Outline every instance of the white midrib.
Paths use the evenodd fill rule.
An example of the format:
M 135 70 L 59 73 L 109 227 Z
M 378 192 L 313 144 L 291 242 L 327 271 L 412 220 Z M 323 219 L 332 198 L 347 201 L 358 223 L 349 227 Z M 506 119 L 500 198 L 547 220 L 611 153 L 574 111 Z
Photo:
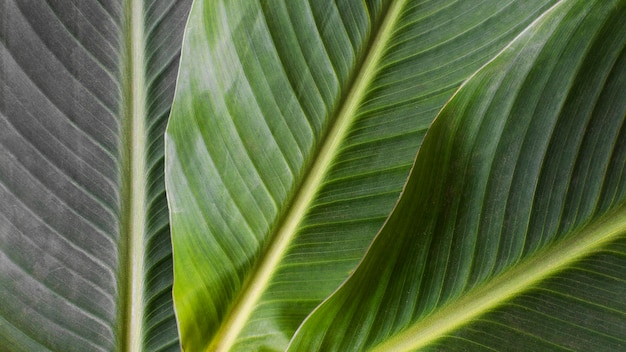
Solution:
M 125 114 L 123 124 L 124 143 L 122 152 L 125 164 L 120 171 L 127 177 L 123 182 L 122 205 L 123 219 L 122 224 L 121 241 L 125 241 L 119 270 L 123 281 L 121 284 L 123 288 L 120 294 L 124 306 L 121 313 L 120 322 L 122 328 L 120 332 L 121 344 L 124 351 L 141 351 L 141 346 L 144 309 L 144 242 L 146 211 L 145 201 L 146 177 L 146 120 L 146 89 L 144 59 L 145 40 L 144 33 L 143 0 L 126 0 L 126 39 L 125 67 L 124 71 L 127 76 L 124 83 Z
M 469 292 L 461 298 L 447 306 L 442 308 L 430 317 L 414 324 L 395 336 L 373 348 L 371 352 L 415 351 L 427 346 L 431 343 L 461 327 L 476 318 L 500 306 L 505 302 L 523 293 L 537 284 L 563 270 L 580 260 L 599 251 L 610 242 L 626 234 L 626 205 L 623 205 L 578 230 L 575 235 L 528 260 L 482 286 Z
M 397 21 L 407 0 L 399 0 L 391 4 L 376 36 L 370 45 L 370 49 L 341 108 L 310 169 L 294 198 L 291 206 L 275 234 L 269 247 L 257 268 L 248 281 L 233 307 L 208 347 L 206 351 L 229 351 L 251 315 L 262 294 L 267 288 L 274 273 L 284 256 L 289 245 L 296 235 L 296 230 L 313 201 L 337 153 L 341 143 L 345 138 L 354 120 L 355 114 L 366 92 L 368 86 L 374 77 L 377 67 L 384 52 L 385 45 L 391 37 L 393 28 Z

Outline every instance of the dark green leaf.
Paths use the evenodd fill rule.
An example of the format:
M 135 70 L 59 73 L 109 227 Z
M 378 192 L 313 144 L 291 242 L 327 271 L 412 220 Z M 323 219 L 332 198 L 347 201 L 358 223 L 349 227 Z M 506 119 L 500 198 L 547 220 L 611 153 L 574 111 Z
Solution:
M 360 350 L 393 351 L 421 350 L 446 351 L 546 351 L 550 350 L 617 351 L 626 347 L 626 240 L 626 50 L 626 0 L 596 1 L 561 1 L 462 86 L 438 116 L 424 140 L 400 201 L 351 278 L 307 319 L 290 345 L 293 351 L 337 351 Z

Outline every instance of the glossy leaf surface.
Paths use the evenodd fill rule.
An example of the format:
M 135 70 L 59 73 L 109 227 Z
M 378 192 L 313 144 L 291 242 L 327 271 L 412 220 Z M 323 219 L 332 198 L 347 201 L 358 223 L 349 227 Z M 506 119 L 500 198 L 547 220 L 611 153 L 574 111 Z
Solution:
M 173 94 L 183 30 L 191 1 L 44 1 L 0 0 L 0 303 L 0 351 L 153 351 L 180 350 L 171 300 L 172 271 L 167 209 L 163 181 L 163 133 Z
M 460 351 L 550 351 L 555 350 L 614 351 L 623 349 L 626 344 L 626 179 L 624 173 L 626 158 L 626 1 L 561 1 L 474 76 L 448 102 L 427 133 L 399 203 L 351 278 L 306 320 L 290 345 L 291 350 Z
M 395 1 L 391 2 L 325 1 L 196 1 L 192 9 L 185 37 L 176 96 L 166 137 L 166 181 L 171 214 L 175 268 L 174 294 L 183 347 L 188 350 L 283 350 L 303 319 L 349 275 L 396 202 L 427 127 L 461 83 L 509 44 L 511 40 L 552 5 L 554 1 Z

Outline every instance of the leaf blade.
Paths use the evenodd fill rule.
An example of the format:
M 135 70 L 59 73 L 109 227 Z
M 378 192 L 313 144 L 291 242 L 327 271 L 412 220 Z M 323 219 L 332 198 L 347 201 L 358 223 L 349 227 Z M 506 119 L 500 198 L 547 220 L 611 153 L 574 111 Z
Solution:
M 614 250 L 619 258 L 619 248 L 608 247 L 624 237 L 623 146 L 624 105 L 622 101 L 624 29 L 617 19 L 623 16 L 624 2 L 590 3 L 562 1 L 532 26 L 506 50 L 465 83 L 443 110 L 429 131 L 401 200 L 354 275 L 303 324 L 291 347 L 328 350 L 462 348 L 506 349 L 512 346 L 498 333 L 497 326 L 522 340 L 525 329 L 541 331 L 542 320 L 517 324 L 512 316 L 504 322 L 493 321 L 490 330 L 476 330 L 474 326 L 489 326 L 481 321 L 480 314 L 458 317 L 455 311 L 477 310 L 494 282 L 504 278 L 514 284 L 517 277 L 526 275 L 525 266 L 537 261 L 536 273 L 560 261 L 559 255 L 569 255 L 554 271 L 554 275 L 575 265 L 581 257 L 595 255 L 595 251 Z M 573 347 L 562 339 L 578 330 L 561 333 L 551 326 L 536 343 L 542 348 Z M 610 334 L 614 338 L 624 331 L 614 323 L 588 343 L 589 348 L 603 348 L 601 334 Z M 614 229 L 597 238 L 588 230 L 597 221 L 611 221 Z M 454 330 L 471 318 L 477 322 L 458 334 Z M 437 323 L 445 325 L 435 336 L 422 336 L 421 332 L 440 327 Z M 568 253 L 560 253 L 560 246 L 567 248 L 571 243 L 581 247 Z M 525 289 L 534 289 L 535 282 L 522 285 Z M 504 293 L 498 298 L 508 303 L 509 295 Z M 368 282 L 381 282 L 368 291 Z M 583 196 L 596 202 L 577 202 Z M 614 273 L 613 279 L 619 281 L 623 275 Z M 507 323 L 519 331 L 504 329 Z M 498 317 L 505 318 L 508 310 L 503 310 Z M 477 340 L 463 341 L 467 336 L 474 336 Z M 577 181 L 578 187 L 563 187 Z M 596 167 L 587 168 L 591 159 Z M 482 314 L 495 307 L 485 307 Z
M 175 320 L 170 298 L 171 268 L 162 168 L 162 153 L 159 146 L 173 93 L 178 47 L 189 2 L 87 1 L 69 3 L 2 0 L 0 4 L 0 123 L 5 127 L 0 138 L 0 154 L 4 162 L 0 169 L 1 207 L 0 224 L 0 295 L 5 303 L 1 312 L 0 345 L 13 351 L 51 350 L 70 351 L 127 349 L 123 341 L 128 339 L 134 350 L 179 350 Z M 139 282 L 147 281 L 138 294 L 140 310 L 132 330 L 124 325 L 129 314 L 125 313 L 126 259 L 142 259 L 147 252 L 152 254 L 135 274 Z M 122 228 L 135 217 L 128 215 L 125 194 L 138 187 L 130 185 L 134 177 L 147 187 L 134 196 L 141 226 L 136 242 L 146 247 L 138 253 L 125 254 L 128 233 Z M 129 77 L 125 61 L 131 48 L 137 52 L 149 51 L 152 71 L 134 81 Z M 126 158 L 134 148 L 126 134 L 133 119 L 146 124 L 136 131 L 141 148 L 135 161 L 146 162 L 134 176 L 130 176 Z M 139 34 L 125 33 L 132 17 L 140 30 L 146 25 L 147 45 L 132 43 Z M 126 109 L 131 95 L 147 93 L 145 101 L 137 101 L 135 114 Z M 152 35 L 172 22 L 165 38 Z M 139 55 L 135 71 L 142 74 L 146 68 Z M 125 338 L 127 330 L 135 331 L 131 337 Z M 135 6 L 136 17 L 129 12 L 131 6 Z M 173 40 L 170 45 L 160 46 L 167 39 Z
M 396 200 L 424 133 L 434 116 L 464 78 L 476 70 L 548 6 L 550 1 L 500 3 L 428 3 L 418 2 L 370 4 L 370 25 L 342 37 L 347 44 L 338 46 L 351 15 L 360 11 L 335 8 L 332 2 L 307 5 L 284 3 L 266 4 L 203 2 L 192 9 L 177 96 L 167 135 L 168 192 L 171 210 L 175 259 L 175 300 L 187 349 L 206 349 L 222 326 L 242 326 L 225 322 L 238 304 L 262 258 L 273 243 L 274 224 L 285 220 L 295 189 L 301 187 L 324 140 L 327 127 L 353 94 L 351 89 L 367 56 L 363 49 L 371 45 L 388 10 L 386 6 L 396 6 L 397 22 L 389 27 L 390 42 L 371 50 L 380 52 L 382 62 L 371 75 L 373 81 L 354 103 L 355 120 L 344 141 L 331 140 L 337 153 L 319 186 L 316 197 L 300 224 L 280 263 L 272 269 L 273 280 L 262 280 L 267 287 L 235 343 L 233 349 L 282 349 L 305 315 L 348 275 Z M 312 135 L 298 134 L 300 127 L 284 128 L 280 123 L 298 125 L 317 128 Z M 434 21 L 442 19 L 451 29 L 442 33 L 430 30 Z M 334 53 L 329 47 L 350 48 L 357 54 Z M 455 51 L 459 43 L 470 43 L 475 39 L 478 49 L 465 45 Z M 458 63 L 465 60 L 464 64 L 449 72 Z M 341 63 L 341 58 L 349 57 L 348 63 Z M 488 12 L 486 20 L 479 15 Z

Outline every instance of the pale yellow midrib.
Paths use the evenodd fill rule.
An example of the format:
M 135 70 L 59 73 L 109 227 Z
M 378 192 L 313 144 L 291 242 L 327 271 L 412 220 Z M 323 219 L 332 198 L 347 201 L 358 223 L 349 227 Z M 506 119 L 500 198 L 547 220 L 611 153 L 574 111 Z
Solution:
M 274 236 L 270 246 L 227 317 L 224 321 L 206 351 L 229 351 L 236 341 L 237 337 L 245 326 L 262 294 L 266 289 L 273 274 L 284 256 L 289 245 L 295 236 L 297 228 L 313 201 L 338 151 L 340 145 L 352 124 L 357 110 L 374 76 L 385 47 L 391 36 L 392 30 L 398 19 L 406 0 L 402 0 L 392 3 L 376 37 L 371 44 L 369 52 L 354 82 L 353 87 L 348 94 L 340 111 L 299 190 L 292 201 L 292 205 Z
M 583 258 L 598 252 L 610 242 L 626 234 L 626 204 L 622 206 L 582 228 L 573 236 L 524 262 L 479 288 L 472 290 L 454 303 L 444 307 L 431 316 L 411 326 L 407 329 L 375 347 L 370 351 L 377 352 L 412 351 L 420 349 L 478 317 L 500 306 L 508 300 L 528 290 L 538 283 L 567 268 Z
M 144 30 L 143 0 L 128 0 L 126 7 L 127 14 L 126 35 L 126 71 L 129 75 L 124 83 L 126 91 L 126 113 L 124 125 L 126 129 L 124 133 L 125 137 L 124 151 L 126 163 L 121 172 L 129 174 L 122 200 L 128 204 L 122 206 L 126 220 L 122 235 L 122 241 L 126 240 L 126 249 L 119 270 L 128 272 L 125 277 L 124 290 L 121 294 L 125 303 L 122 325 L 124 329 L 124 351 L 142 351 L 142 331 L 144 311 L 144 261 L 145 247 L 144 243 L 146 212 L 146 131 L 146 88 L 144 60 L 144 51 L 145 47 Z

